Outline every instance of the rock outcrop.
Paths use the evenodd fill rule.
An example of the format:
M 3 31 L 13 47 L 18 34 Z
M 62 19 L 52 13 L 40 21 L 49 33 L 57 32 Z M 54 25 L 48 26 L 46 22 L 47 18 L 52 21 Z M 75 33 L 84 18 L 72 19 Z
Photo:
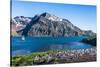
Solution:
M 85 38 L 81 41 L 88 44 L 91 44 L 93 46 L 97 46 L 97 42 L 95 41 L 97 41 L 97 37 L 95 36 L 90 36 L 92 37 Z

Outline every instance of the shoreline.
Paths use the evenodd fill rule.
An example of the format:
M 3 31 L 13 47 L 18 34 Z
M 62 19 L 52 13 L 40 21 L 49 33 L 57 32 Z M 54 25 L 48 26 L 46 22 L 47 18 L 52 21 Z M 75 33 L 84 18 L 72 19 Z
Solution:
M 38 52 L 27 55 L 17 56 L 12 57 L 12 61 L 11 59 L 12 64 L 10 65 L 17 66 L 32 65 L 38 65 L 53 64 L 67 63 L 71 63 L 84 62 L 96 61 L 96 50 L 97 52 L 96 47 L 92 47 L 94 48 L 81 49 L 73 50 L 64 50 L 66 51 L 62 50 L 61 51 L 59 50 L 55 50 L 57 51 L 53 50 L 44 52 Z

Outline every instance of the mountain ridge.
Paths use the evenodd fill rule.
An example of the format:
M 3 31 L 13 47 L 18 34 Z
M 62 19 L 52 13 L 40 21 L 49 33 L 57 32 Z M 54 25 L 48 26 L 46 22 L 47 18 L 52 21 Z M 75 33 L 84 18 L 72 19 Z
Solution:
M 64 36 L 77 36 L 86 35 L 88 36 L 95 35 L 95 33 L 91 31 L 84 31 L 79 28 L 71 23 L 68 19 L 61 18 L 54 15 L 50 14 L 46 12 L 43 13 L 39 15 L 35 15 L 34 17 L 27 17 L 21 16 L 17 17 L 18 18 L 17 21 L 18 21 L 17 24 L 15 24 L 16 29 L 14 30 L 19 34 L 17 35 L 24 36 L 51 36 L 55 37 Z M 17 19 L 16 18 L 16 17 L 12 19 L 11 22 L 12 24 L 13 22 L 12 26 L 13 26 L 15 22 L 14 19 Z

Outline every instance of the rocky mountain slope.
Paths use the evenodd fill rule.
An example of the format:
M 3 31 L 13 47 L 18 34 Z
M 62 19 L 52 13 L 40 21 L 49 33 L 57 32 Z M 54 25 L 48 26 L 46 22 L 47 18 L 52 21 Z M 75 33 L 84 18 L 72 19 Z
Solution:
M 96 34 L 91 31 L 84 31 L 77 27 L 72 24 L 69 20 L 57 17 L 58 16 L 52 15 L 51 14 L 44 12 L 46 13 L 43 13 L 39 15 L 35 15 L 34 17 L 30 17 L 18 16 L 12 19 L 11 20 L 11 26 L 15 33 L 16 30 L 16 33 L 20 36 L 51 36 L 55 37 L 62 36 L 78 36 L 82 35 L 91 36 Z M 11 31 L 13 32 L 12 29 Z

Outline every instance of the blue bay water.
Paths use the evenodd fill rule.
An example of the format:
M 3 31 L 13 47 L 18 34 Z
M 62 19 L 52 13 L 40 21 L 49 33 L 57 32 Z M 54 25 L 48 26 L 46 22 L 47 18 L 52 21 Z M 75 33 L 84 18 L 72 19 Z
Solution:
M 81 37 L 26 37 L 25 40 L 24 39 L 23 41 L 21 37 L 12 37 L 11 40 L 11 52 L 13 56 L 15 55 L 19 55 L 28 54 L 34 52 L 39 52 L 51 50 L 59 50 L 74 49 L 84 49 L 94 47 L 89 44 L 84 43 L 80 42 L 84 37 L 80 36 Z

